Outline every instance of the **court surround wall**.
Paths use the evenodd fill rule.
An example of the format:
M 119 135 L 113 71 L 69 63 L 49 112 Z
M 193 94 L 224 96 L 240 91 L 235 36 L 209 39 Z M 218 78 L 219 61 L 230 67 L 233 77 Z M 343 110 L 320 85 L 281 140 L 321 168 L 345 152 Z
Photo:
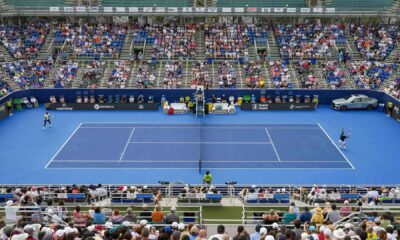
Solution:
M 160 101 L 162 95 L 164 95 L 169 102 L 177 102 L 181 96 L 192 96 L 195 91 L 191 89 L 89 89 L 31 89 L 25 90 L 16 91 L 5 97 L 0 100 L 0 104 L 3 104 L 8 98 L 18 98 L 35 96 L 41 104 L 48 102 L 50 96 L 64 96 L 67 102 L 75 102 L 76 96 L 79 95 L 95 95 L 93 96 L 103 95 L 107 98 L 108 95 L 132 95 L 137 96 L 141 94 L 146 97 L 150 96 L 154 96 L 156 102 Z M 371 90 L 299 90 L 277 90 L 273 89 L 269 90 L 251 89 L 212 89 L 205 92 L 207 98 L 211 97 L 213 94 L 217 97 L 221 97 L 225 93 L 226 97 L 233 96 L 236 98 L 245 95 L 253 95 L 258 99 L 261 94 L 269 95 L 273 97 L 277 95 L 311 95 L 309 96 L 318 95 L 320 104 L 330 104 L 333 99 L 349 96 L 351 94 L 364 94 L 370 97 L 377 98 L 379 101 L 384 102 L 390 99 L 395 102 L 396 105 L 400 106 L 400 101 L 388 95 L 381 91 Z

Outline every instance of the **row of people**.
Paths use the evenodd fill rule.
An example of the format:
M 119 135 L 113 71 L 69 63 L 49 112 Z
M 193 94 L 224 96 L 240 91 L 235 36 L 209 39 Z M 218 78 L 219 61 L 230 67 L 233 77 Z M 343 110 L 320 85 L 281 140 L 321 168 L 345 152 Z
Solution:
M 21 61 L 16 61 L 8 63 L 3 63 L 2 68 L 11 79 L 13 81 L 22 89 L 33 88 L 40 88 L 44 87 L 44 83 L 48 76 L 52 66 L 47 63 L 47 61 L 31 60 L 19 60 Z
M 107 86 L 110 88 L 126 88 L 130 78 L 131 72 L 131 66 L 129 61 L 116 61 L 113 68 L 110 76 L 108 80 Z
M 170 61 L 165 64 L 164 72 L 163 87 L 169 89 L 174 88 L 178 88 L 182 87 L 182 80 L 183 68 L 182 61 Z
M 332 25 L 312 24 L 306 23 L 304 24 L 298 24 L 294 25 L 290 24 L 285 25 L 281 24 L 276 25 L 274 30 L 277 41 L 280 48 L 280 53 L 283 58 L 309 58 L 324 59 L 332 57 L 332 50 L 335 46 L 337 41 L 341 43 L 345 43 L 344 30 L 341 26 L 333 24 Z
M 384 26 L 363 25 L 349 24 L 348 27 L 348 31 L 352 34 L 354 39 L 354 43 L 357 47 L 360 52 L 366 60 L 383 60 L 390 55 L 395 46 L 397 46 L 397 41 L 399 40 L 400 36 L 398 33 L 398 26 L 394 25 Z
M 61 45 L 65 44 L 67 49 L 69 49 L 69 57 L 73 57 L 74 59 L 82 57 L 97 58 L 103 57 L 108 58 L 118 58 L 127 30 L 126 26 L 110 24 L 85 24 L 81 25 L 67 24 L 61 24 L 57 26 L 55 34 L 55 44 Z
M 382 82 L 383 82 L 391 77 L 397 70 L 397 64 L 389 64 L 381 62 L 369 61 L 354 61 L 349 64 L 348 69 L 355 83 L 358 88 L 367 89 L 378 89 Z
M 46 38 L 50 31 L 50 25 L 46 23 L 47 24 L 42 24 L 28 24 L 16 25 L 10 24 L 0 25 L 0 41 L 3 46 L 7 49 L 8 53 L 16 59 L 29 59 L 36 58 Z

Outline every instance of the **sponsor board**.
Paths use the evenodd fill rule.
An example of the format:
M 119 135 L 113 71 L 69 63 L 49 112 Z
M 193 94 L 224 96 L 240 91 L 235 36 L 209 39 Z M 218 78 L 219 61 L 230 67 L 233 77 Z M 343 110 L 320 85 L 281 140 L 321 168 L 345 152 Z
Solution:
M 311 103 L 258 103 L 254 104 L 248 103 L 243 103 L 241 106 L 241 110 L 250 110 L 259 111 L 280 110 L 315 110 L 315 104 Z
M 54 103 L 52 104 L 48 104 L 46 108 L 49 110 L 67 111 L 80 110 L 158 110 L 159 108 L 158 104 L 156 103 L 116 103 L 112 104 L 106 103 L 94 103 L 96 104 L 88 103 L 63 103 L 65 104 L 58 103 Z

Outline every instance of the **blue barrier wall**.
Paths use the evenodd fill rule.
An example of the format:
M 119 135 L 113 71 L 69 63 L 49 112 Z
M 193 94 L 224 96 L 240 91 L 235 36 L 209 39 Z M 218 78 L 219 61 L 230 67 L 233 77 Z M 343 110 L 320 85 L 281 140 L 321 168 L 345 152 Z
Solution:
M 142 93 L 146 98 L 151 95 L 154 96 L 156 101 L 159 101 L 163 93 L 169 102 L 175 102 L 182 96 L 192 96 L 195 90 L 187 89 L 95 89 L 91 90 L 87 89 L 32 89 L 30 90 L 23 90 L 14 92 L 6 97 L 0 99 L 0 104 L 4 103 L 9 98 L 17 98 L 35 96 L 41 104 L 49 101 L 49 97 L 53 95 L 57 97 L 64 96 L 67 102 L 75 102 L 76 96 L 79 95 L 103 95 L 107 98 L 108 95 L 132 95 L 137 96 Z M 318 95 L 321 104 L 330 104 L 333 99 L 348 96 L 351 94 L 364 94 L 370 97 L 376 98 L 380 101 L 386 101 L 390 99 L 394 101 L 396 105 L 400 105 L 399 101 L 384 93 L 384 92 L 372 90 L 276 90 L 230 89 L 228 90 L 222 89 L 205 90 L 206 97 L 210 98 L 213 94 L 217 97 L 222 96 L 224 93 L 227 97 L 232 96 L 236 98 L 241 96 L 254 94 L 258 100 L 258 97 L 262 94 L 273 96 L 278 95 Z

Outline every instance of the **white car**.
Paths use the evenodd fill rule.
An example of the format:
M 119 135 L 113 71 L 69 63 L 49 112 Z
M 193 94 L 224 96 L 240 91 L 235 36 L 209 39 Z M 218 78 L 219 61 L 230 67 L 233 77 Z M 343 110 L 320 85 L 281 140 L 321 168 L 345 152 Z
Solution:
M 332 106 L 333 108 L 341 111 L 345 111 L 349 109 L 363 109 L 372 110 L 378 106 L 378 100 L 374 98 L 371 98 L 365 95 L 359 94 L 354 94 L 349 97 L 336 99 L 332 101 Z

